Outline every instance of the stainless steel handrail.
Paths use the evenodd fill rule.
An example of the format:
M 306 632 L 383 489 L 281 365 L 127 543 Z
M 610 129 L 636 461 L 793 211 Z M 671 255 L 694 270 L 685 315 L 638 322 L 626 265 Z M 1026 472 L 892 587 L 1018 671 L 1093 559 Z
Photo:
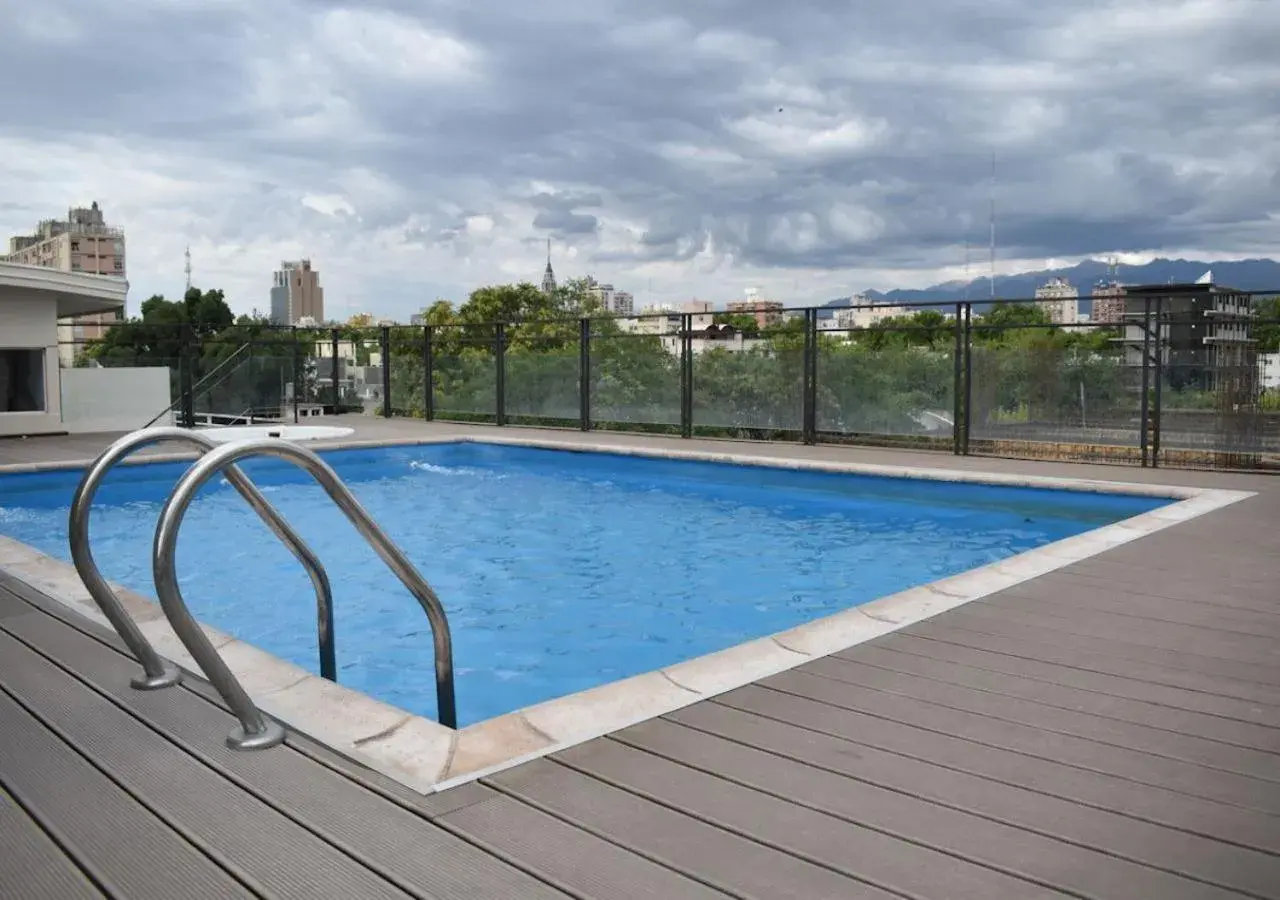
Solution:
M 161 512 L 153 547 L 153 568 L 158 597 L 172 627 L 241 724 L 226 738 L 233 749 L 259 749 L 279 743 L 278 725 L 262 715 L 189 612 L 178 585 L 175 562 L 177 540 L 183 517 L 201 487 L 220 471 L 252 456 L 270 456 L 292 462 L 312 475 L 369 544 L 419 602 L 431 624 L 434 646 L 438 719 L 446 727 L 457 728 L 450 628 L 442 603 L 421 574 L 374 521 L 329 465 L 313 452 L 297 444 L 274 438 L 261 438 L 228 443 L 208 452 L 181 477 Z
M 144 673 L 130 682 L 136 688 L 146 690 L 163 688 L 180 682 L 180 670 L 160 657 L 138 628 L 102 575 L 92 555 L 89 537 L 89 518 L 94 498 L 108 471 L 131 453 L 146 446 L 164 442 L 188 443 L 205 453 L 220 445 L 198 432 L 170 426 L 161 426 L 132 432 L 116 441 L 94 461 L 80 481 L 72 501 L 69 519 L 70 550 L 75 567 L 92 598 L 143 667 Z M 336 665 L 331 587 L 326 573 L 318 558 L 245 475 L 234 466 L 226 471 L 226 478 L 304 566 L 316 591 L 320 667 L 323 677 L 336 681 Z

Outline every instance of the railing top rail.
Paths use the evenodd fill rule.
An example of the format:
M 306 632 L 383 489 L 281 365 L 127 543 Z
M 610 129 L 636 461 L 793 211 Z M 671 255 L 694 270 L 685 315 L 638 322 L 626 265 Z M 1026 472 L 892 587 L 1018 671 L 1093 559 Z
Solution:
M 89 533 L 90 512 L 97 491 L 108 472 L 133 452 L 150 445 L 168 442 L 187 443 L 206 453 L 220 445 L 197 431 L 167 426 L 137 430 L 117 440 L 92 463 L 83 476 L 74 495 L 69 516 L 69 540 L 73 563 L 92 598 L 143 667 L 143 674 L 132 681 L 133 686 L 140 689 L 159 689 L 179 682 L 180 670 L 160 657 L 127 612 L 101 573 L 92 555 Z M 238 468 L 232 467 L 225 472 L 229 482 L 305 567 L 316 591 L 321 671 L 325 678 L 336 679 L 336 664 L 333 643 L 332 591 L 328 578 L 318 558 L 252 483 Z
M 153 545 L 153 570 L 160 603 L 175 632 L 239 720 L 239 727 L 228 737 L 228 744 L 239 749 L 254 749 L 279 743 L 274 724 L 263 716 L 188 610 L 178 585 L 175 558 L 178 534 L 185 514 L 201 487 L 223 470 L 231 471 L 237 461 L 256 456 L 270 456 L 294 463 L 313 476 L 348 519 L 419 602 L 427 616 L 433 632 L 439 721 L 447 727 L 457 728 L 451 634 L 443 604 L 420 573 L 376 523 L 329 465 L 307 448 L 281 439 L 265 438 L 227 443 L 206 454 L 180 479 L 162 510 Z

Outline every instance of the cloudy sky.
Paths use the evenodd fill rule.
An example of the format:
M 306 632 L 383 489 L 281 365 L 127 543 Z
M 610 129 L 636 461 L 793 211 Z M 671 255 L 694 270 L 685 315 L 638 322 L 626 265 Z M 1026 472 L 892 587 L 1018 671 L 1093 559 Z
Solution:
M 281 259 L 309 255 L 321 271 L 331 316 L 364 311 L 402 317 L 441 296 L 458 300 L 478 284 L 539 279 L 549 238 L 558 275 L 593 274 L 650 301 L 734 300 L 751 284 L 788 303 L 823 300 L 868 287 L 924 286 L 962 273 L 967 237 L 985 267 L 989 170 L 994 152 L 1000 267 L 1013 271 L 1096 253 L 1193 254 L 1212 259 L 1275 254 L 1280 214 L 1280 0 L 1061 1 L 1039 4 L 1009 0 L 790 0 L 541 0 L 535 3 L 489 0 L 0 0 L 0 81 L 8 86 L 0 119 L 0 235 L 30 229 L 35 220 L 96 199 L 128 236 L 131 299 L 181 291 L 184 246 L 190 245 L 198 285 L 224 287 L 237 311 L 266 307 L 271 273 Z

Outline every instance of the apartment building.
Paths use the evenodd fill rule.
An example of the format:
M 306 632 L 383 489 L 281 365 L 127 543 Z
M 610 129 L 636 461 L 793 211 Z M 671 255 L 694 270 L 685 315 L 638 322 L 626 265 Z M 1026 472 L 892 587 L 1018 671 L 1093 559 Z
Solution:
M 1052 324 L 1066 326 L 1078 324 L 1079 320 L 1078 304 L 1079 292 L 1077 288 L 1063 278 L 1055 277 L 1036 289 L 1035 299 L 1047 313 Z
M 597 282 L 592 278 L 588 277 L 587 292 L 589 296 L 593 298 L 603 312 L 618 316 L 630 316 L 634 314 L 635 308 L 633 295 L 629 292 L 616 290 L 612 284 L 604 284 Z
M 89 208 L 70 208 L 65 219 L 51 218 L 40 221 L 33 233 L 9 237 L 8 255 L 0 258 L 9 262 L 71 272 L 126 278 L 125 236 L 122 230 L 108 226 L 99 204 L 94 200 Z M 59 363 L 66 368 L 73 365 L 76 352 L 85 342 L 101 338 L 110 326 L 124 318 L 125 311 L 122 306 L 119 310 L 58 319 Z
M 1126 307 L 1126 287 L 1113 280 L 1103 280 L 1094 285 L 1091 291 L 1092 306 L 1091 321 L 1098 324 L 1118 324 L 1123 321 Z
M 324 291 L 320 284 L 319 271 L 313 268 L 310 258 L 296 261 L 282 261 L 279 269 L 274 272 L 270 296 L 270 317 L 272 322 L 279 325 L 316 324 L 324 322 Z
M 1128 365 L 1141 366 L 1144 347 L 1143 323 L 1148 306 L 1161 323 L 1159 351 L 1166 381 L 1173 389 L 1216 390 L 1235 384 L 1246 373 L 1250 379 L 1256 378 L 1256 344 L 1250 335 L 1251 298 L 1248 294 L 1212 283 L 1212 273 L 1195 282 L 1126 287 L 1125 335 L 1122 339 Z
M 778 301 L 766 300 L 761 297 L 757 288 L 747 288 L 746 293 L 746 299 L 742 301 L 732 301 L 726 304 L 726 311 L 731 314 L 742 315 L 752 315 L 760 328 L 782 323 L 784 304 Z

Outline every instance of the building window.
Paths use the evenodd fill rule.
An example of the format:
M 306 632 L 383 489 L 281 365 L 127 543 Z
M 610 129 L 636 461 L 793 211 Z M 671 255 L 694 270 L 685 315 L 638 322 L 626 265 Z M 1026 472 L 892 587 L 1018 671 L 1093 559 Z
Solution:
M 46 410 L 45 397 L 45 353 L 43 349 L 0 349 L 0 413 L 15 412 L 42 412 Z

